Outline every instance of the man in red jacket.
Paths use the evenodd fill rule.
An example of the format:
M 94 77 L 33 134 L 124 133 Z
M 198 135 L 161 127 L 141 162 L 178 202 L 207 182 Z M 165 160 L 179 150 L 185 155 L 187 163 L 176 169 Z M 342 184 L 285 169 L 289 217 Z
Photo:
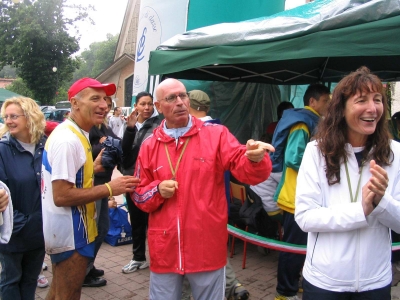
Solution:
M 150 257 L 150 299 L 180 299 L 182 291 L 182 283 L 184 275 L 189 279 L 194 299 L 224 299 L 227 232 L 227 206 L 223 175 L 224 171 L 229 170 L 237 180 L 253 185 L 262 182 L 269 176 L 272 166 L 266 151 L 275 151 L 271 145 L 249 139 L 246 146 L 240 144 L 227 128 L 221 125 L 206 123 L 189 115 L 189 98 L 184 85 L 179 80 L 167 79 L 157 87 L 155 104 L 159 112 L 163 114 L 165 119 L 149 138 L 143 142 L 137 161 L 135 176 L 140 178 L 141 182 L 132 195 L 132 199 L 139 208 L 149 213 L 148 238 Z

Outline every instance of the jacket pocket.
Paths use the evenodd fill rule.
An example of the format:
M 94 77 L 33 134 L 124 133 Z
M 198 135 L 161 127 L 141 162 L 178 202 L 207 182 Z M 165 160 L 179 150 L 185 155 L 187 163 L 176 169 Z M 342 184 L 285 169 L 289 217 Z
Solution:
M 214 160 L 215 159 L 203 156 L 193 156 L 192 158 L 191 169 L 194 170 L 202 170 L 208 172 L 213 172 L 214 168 L 215 170 L 215 165 Z
M 356 276 L 355 261 L 359 259 L 359 255 L 356 254 L 358 240 L 354 234 L 350 234 L 347 232 L 323 233 L 320 232 L 314 244 L 314 248 L 312 252 L 312 268 L 321 275 L 332 280 L 338 280 L 344 282 L 354 281 Z
M 172 230 L 152 229 L 148 229 L 148 239 L 150 258 L 152 266 L 156 271 L 158 267 L 164 268 L 167 267 L 171 269 L 171 270 L 177 268 L 178 264 L 178 259 L 179 255 L 178 250 L 178 236 L 177 231 Z

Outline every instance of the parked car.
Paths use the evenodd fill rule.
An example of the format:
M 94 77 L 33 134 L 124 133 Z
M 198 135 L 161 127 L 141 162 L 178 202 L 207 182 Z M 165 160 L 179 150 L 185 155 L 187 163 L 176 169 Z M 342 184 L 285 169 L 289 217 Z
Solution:
M 49 110 L 53 110 L 57 107 L 53 106 L 40 106 L 42 112 L 45 112 Z
M 55 104 L 55 108 L 59 109 L 64 108 L 71 108 L 71 103 L 68 101 L 60 101 Z
M 70 112 L 71 111 L 68 107 L 63 109 L 55 109 L 47 111 L 44 112 L 46 122 L 45 133 L 48 137 L 54 129 L 59 123 L 63 122 Z
M 71 109 L 67 108 L 62 108 L 64 109 L 57 109 L 49 110 L 45 112 L 44 113 L 46 121 L 48 120 L 51 121 L 55 121 L 60 123 L 64 121 L 65 117 L 70 113 Z

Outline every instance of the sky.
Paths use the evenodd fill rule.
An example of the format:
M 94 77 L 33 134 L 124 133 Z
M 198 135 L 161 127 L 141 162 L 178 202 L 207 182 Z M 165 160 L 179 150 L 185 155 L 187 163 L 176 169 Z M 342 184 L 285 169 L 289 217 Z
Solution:
M 81 36 L 79 44 L 81 45 L 78 54 L 89 48 L 89 45 L 94 42 L 105 41 L 107 33 L 118 34 L 121 28 L 128 0 L 99 0 L 95 1 L 91 0 L 67 0 L 67 4 L 80 4 L 84 6 L 91 4 L 95 7 L 96 11 L 90 12 L 90 16 L 94 21 L 96 25 L 92 25 L 87 21 L 78 23 Z M 286 9 L 289 9 L 305 3 L 305 0 L 286 0 L 285 5 Z
M 114 35 L 120 32 L 128 0 L 95 0 L 97 1 L 89 0 L 67 0 L 67 4 L 80 4 L 84 6 L 93 5 L 97 11 L 91 11 L 90 16 L 96 24 L 93 26 L 89 21 L 79 22 L 79 29 L 81 37 L 79 42 L 80 48 L 78 54 L 86 49 L 88 49 L 90 44 L 94 42 L 105 41 L 107 33 L 110 33 Z
M 289 9 L 296 7 L 300 5 L 305 4 L 305 0 L 286 0 L 285 3 L 285 8 L 286 10 Z

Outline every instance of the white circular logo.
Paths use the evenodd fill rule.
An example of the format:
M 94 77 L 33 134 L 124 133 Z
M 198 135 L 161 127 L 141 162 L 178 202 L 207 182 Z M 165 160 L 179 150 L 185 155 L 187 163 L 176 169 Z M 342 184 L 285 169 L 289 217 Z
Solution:
M 147 86 L 143 86 L 147 83 L 148 73 L 148 63 L 149 59 L 150 51 L 155 50 L 161 42 L 161 36 L 162 32 L 161 23 L 158 15 L 154 9 L 150 7 L 144 7 L 141 11 L 141 15 L 139 21 L 137 44 L 135 64 L 134 87 L 136 89 L 140 89 L 144 90 Z

